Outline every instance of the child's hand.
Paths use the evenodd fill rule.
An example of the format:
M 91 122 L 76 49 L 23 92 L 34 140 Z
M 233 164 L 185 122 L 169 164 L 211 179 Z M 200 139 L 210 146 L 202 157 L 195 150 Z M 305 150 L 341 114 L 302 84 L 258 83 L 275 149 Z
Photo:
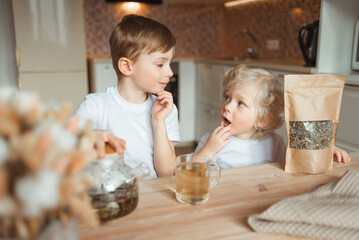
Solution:
M 348 155 L 348 153 L 344 150 L 335 146 L 334 148 L 333 157 L 334 161 L 341 163 L 341 162 L 345 163 L 349 163 L 351 159 Z
M 119 154 L 123 154 L 123 153 L 126 148 L 126 144 L 125 140 L 119 138 L 114 136 L 110 131 L 104 130 L 95 130 L 96 137 L 96 141 L 95 143 L 97 150 L 99 159 L 100 158 L 104 158 L 106 154 L 105 149 L 105 143 L 107 143 L 112 146 L 115 151 Z
M 209 137 L 205 145 L 198 153 L 198 155 L 203 155 L 208 157 L 211 159 L 217 153 L 223 149 L 230 141 L 229 137 L 230 135 L 230 125 L 226 127 L 222 126 L 217 127 L 212 133 Z
M 158 96 L 155 103 L 154 104 L 151 111 L 152 116 L 152 120 L 154 120 L 158 121 L 163 120 L 169 115 L 172 110 L 173 106 L 173 98 L 171 93 L 166 91 L 162 91 L 158 93 Z

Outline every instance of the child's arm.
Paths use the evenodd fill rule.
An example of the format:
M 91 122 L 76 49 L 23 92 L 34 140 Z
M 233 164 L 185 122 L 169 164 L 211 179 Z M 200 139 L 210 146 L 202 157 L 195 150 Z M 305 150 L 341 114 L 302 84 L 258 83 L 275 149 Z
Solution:
M 334 161 L 338 162 L 349 163 L 351 159 L 348 155 L 348 153 L 344 150 L 335 146 L 334 148 L 333 157 Z
M 119 138 L 114 136 L 110 131 L 106 130 L 94 130 L 95 132 L 95 144 L 97 149 L 98 155 L 99 158 L 103 158 L 106 154 L 105 149 L 105 143 L 109 143 L 118 154 L 123 154 L 123 153 L 126 148 L 125 144 L 126 146 L 125 140 Z
M 154 138 L 154 166 L 158 176 L 160 177 L 165 176 L 170 176 L 174 175 L 175 161 L 175 157 L 176 157 L 173 143 L 168 139 L 167 131 L 166 127 L 165 120 L 172 110 L 173 106 L 173 101 L 172 94 L 166 91 L 158 92 L 158 97 L 152 108 L 151 115 L 152 113 L 152 123 Z
M 229 137 L 230 133 L 230 126 L 225 127 L 223 126 L 219 126 L 212 132 L 203 148 L 196 154 L 201 155 L 202 155 L 212 159 L 214 155 L 223 149 L 230 141 Z

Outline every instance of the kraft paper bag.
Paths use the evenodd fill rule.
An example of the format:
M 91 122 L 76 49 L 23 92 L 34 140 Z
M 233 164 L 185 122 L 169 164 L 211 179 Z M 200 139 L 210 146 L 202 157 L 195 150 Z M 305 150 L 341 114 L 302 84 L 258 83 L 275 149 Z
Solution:
M 284 81 L 285 113 L 285 121 L 287 132 L 288 142 L 286 154 L 285 172 L 296 172 L 316 174 L 325 172 L 329 170 L 333 167 L 333 153 L 337 129 L 339 121 L 339 116 L 343 89 L 345 81 L 345 76 L 335 75 L 324 75 L 286 75 Z

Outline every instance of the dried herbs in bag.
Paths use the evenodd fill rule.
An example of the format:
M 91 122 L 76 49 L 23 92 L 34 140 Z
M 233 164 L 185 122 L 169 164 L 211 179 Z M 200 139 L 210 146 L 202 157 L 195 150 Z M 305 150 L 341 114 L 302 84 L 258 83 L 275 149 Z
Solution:
M 285 82 L 284 90 L 285 102 L 285 121 L 287 130 L 288 142 L 286 157 L 285 171 L 290 172 L 312 173 L 313 174 L 325 172 L 332 168 L 333 164 L 333 153 L 337 128 L 339 120 L 339 115 L 342 97 L 342 93 L 346 77 L 337 75 L 285 75 Z

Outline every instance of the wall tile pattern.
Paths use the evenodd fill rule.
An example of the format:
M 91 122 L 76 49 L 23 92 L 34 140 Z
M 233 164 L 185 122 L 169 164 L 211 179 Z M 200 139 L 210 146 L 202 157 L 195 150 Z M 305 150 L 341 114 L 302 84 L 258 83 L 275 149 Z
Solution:
M 177 41 L 175 56 L 206 57 L 241 57 L 248 47 L 253 47 L 251 39 L 245 35 L 236 36 L 239 30 L 245 28 L 252 32 L 258 40 L 259 46 L 259 59 L 281 59 L 302 60 L 298 42 L 298 32 L 303 25 L 319 19 L 320 9 L 320 0 L 263 0 L 229 8 L 216 5 L 205 6 L 201 5 L 177 5 L 171 4 L 166 0 L 160 5 L 141 4 L 141 8 L 134 12 L 128 12 L 123 9 L 123 3 L 107 3 L 103 0 L 84 0 L 84 6 L 87 56 L 94 56 L 110 55 L 108 40 L 113 29 L 123 16 L 132 13 L 138 14 L 152 18 L 168 26 L 175 36 Z M 266 39 L 279 39 L 279 50 L 266 50 Z

